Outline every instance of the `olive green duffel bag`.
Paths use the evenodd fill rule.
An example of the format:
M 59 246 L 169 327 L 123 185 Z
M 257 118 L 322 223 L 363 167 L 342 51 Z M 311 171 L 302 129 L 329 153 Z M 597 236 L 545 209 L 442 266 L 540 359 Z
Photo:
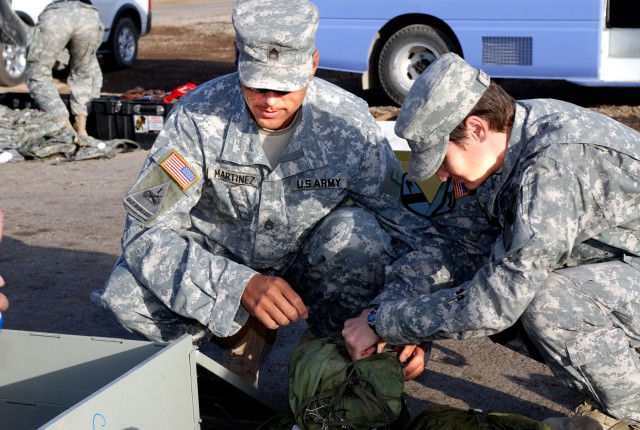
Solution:
M 317 340 L 300 345 L 292 354 L 289 365 L 289 403 L 297 425 L 303 430 L 312 430 L 329 428 L 376 429 L 387 428 L 396 421 L 403 411 L 402 395 L 404 387 L 403 371 L 397 357 L 397 353 L 389 349 L 365 359 L 356 361 L 351 360 L 342 344 L 324 340 Z
M 466 410 L 445 406 L 439 406 L 426 409 L 407 423 L 404 430 L 552 430 L 552 428 L 543 423 L 518 414 L 492 412 L 486 414 L 481 411 L 472 409 Z

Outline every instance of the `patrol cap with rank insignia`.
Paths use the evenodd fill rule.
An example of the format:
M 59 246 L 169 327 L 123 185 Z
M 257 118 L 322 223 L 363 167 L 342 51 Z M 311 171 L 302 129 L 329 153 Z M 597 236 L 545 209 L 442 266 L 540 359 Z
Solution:
M 232 12 L 232 20 L 236 33 L 236 45 L 238 52 L 238 70 L 240 81 L 245 87 L 290 92 L 305 88 L 310 79 L 313 69 L 313 54 L 315 50 L 315 36 L 319 19 L 317 6 L 305 0 L 238 0 Z

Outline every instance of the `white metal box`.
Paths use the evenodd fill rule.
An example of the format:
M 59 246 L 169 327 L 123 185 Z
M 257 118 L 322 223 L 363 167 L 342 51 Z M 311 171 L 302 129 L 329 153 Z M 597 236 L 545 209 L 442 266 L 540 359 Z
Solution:
M 216 403 L 212 411 L 220 410 L 228 421 L 238 417 L 239 421 L 261 421 L 280 408 L 269 403 L 260 393 L 193 347 L 191 337 L 186 335 L 171 344 L 160 344 L 152 342 L 55 334 L 2 330 L 0 336 L 0 427 L 14 430 L 27 429 L 205 429 L 201 415 L 198 385 L 209 384 L 207 401 Z M 254 416 L 240 417 L 234 407 Z M 215 417 L 208 416 L 204 421 L 215 425 Z M 200 382 L 197 377 L 207 374 Z

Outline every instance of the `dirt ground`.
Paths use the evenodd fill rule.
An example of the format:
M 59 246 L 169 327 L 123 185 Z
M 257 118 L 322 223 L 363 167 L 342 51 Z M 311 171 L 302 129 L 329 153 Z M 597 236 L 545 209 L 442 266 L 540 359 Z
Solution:
M 0 272 L 8 284 L 3 290 L 11 301 L 11 308 L 3 314 L 7 329 L 70 334 L 97 337 L 133 338 L 89 301 L 89 294 L 104 284 L 119 253 L 119 242 L 125 214 L 121 199 L 136 176 L 147 152 L 118 153 L 114 159 L 71 162 L 57 159 L 35 160 L 0 165 L 0 207 L 5 213 L 5 236 L 0 247 Z M 417 412 L 428 406 L 442 404 L 496 411 L 520 413 L 537 419 L 567 413 L 584 400 L 558 384 L 545 365 L 484 339 L 465 342 L 449 341 L 437 342 L 426 372 L 406 386 L 407 401 L 412 411 Z M 157 22 L 150 34 L 141 39 L 139 59 L 132 69 L 121 71 L 105 71 L 103 93 L 121 94 L 133 88 L 170 90 L 187 82 L 200 83 L 233 70 L 232 36 L 225 22 L 175 27 Z M 600 89 L 548 82 L 504 81 L 503 85 L 517 98 L 552 97 L 568 100 L 604 112 L 640 130 L 640 91 L 636 89 Z M 289 354 L 305 324 L 296 324 L 283 330 L 262 371 L 261 390 L 281 404 L 286 404 L 286 367 Z M 394 110 L 381 94 L 359 90 L 359 77 L 353 74 L 319 71 L 318 76 L 329 80 L 365 98 L 376 112 Z M 204 352 L 219 359 L 219 351 L 214 347 L 206 347 Z M 164 2 L 160 0 L 154 3 L 154 10 L 160 15 Z

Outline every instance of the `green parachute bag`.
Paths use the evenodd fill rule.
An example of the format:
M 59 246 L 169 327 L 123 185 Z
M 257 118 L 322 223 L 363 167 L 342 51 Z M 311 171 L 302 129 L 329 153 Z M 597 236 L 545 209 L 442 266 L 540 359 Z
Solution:
M 518 414 L 492 412 L 486 414 L 479 410 L 472 409 L 466 410 L 445 406 L 440 406 L 427 409 L 409 421 L 404 428 L 404 430 L 552 430 L 551 427 L 543 423 Z
M 402 396 L 404 385 L 403 372 L 396 353 L 390 349 L 362 360 L 352 361 L 349 357 L 343 344 L 325 340 L 317 340 L 300 345 L 292 354 L 289 364 L 289 402 L 296 424 L 303 430 L 315 430 L 335 428 L 357 429 L 390 428 L 400 416 L 405 417 Z

